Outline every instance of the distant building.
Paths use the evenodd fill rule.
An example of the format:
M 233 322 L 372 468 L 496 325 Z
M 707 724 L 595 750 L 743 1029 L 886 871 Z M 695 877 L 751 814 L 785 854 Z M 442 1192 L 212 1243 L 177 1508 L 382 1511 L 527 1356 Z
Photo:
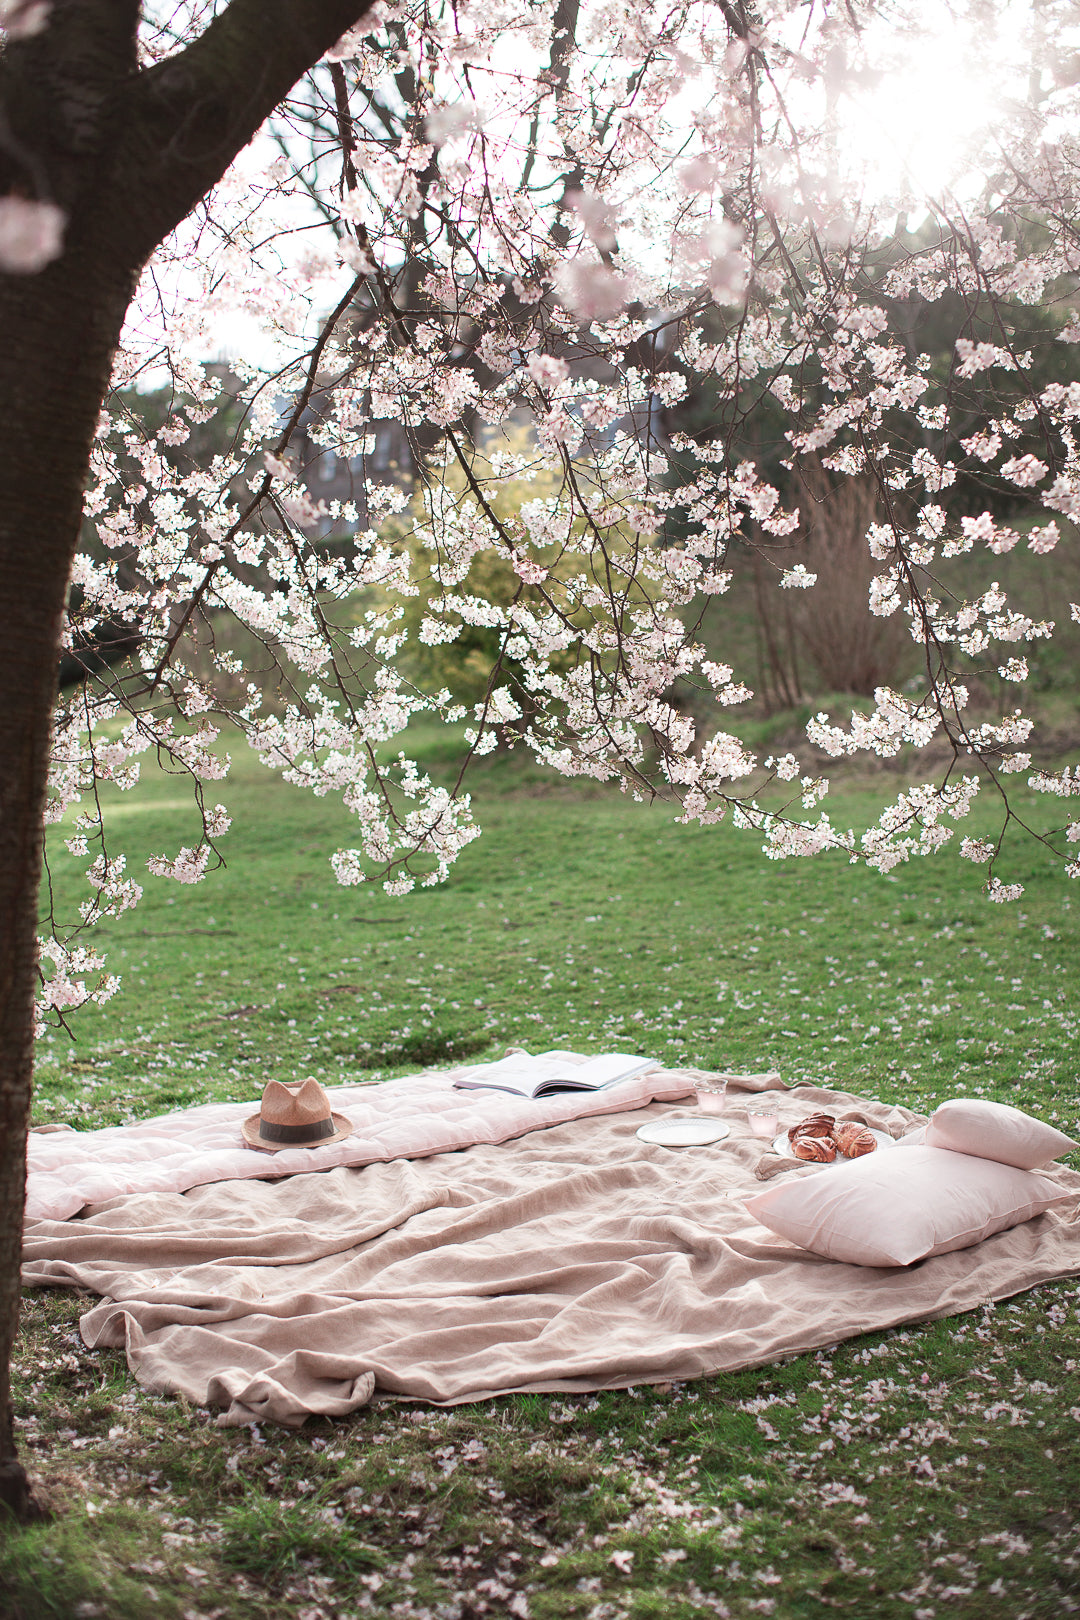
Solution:
M 400 421 L 384 421 L 370 424 L 363 435 L 371 447 L 366 455 L 359 453 L 347 458 L 315 442 L 310 433 L 317 423 L 320 401 L 316 399 L 301 419 L 295 442 L 300 481 L 314 503 L 353 503 L 357 512 L 356 523 L 351 523 L 328 515 L 320 517 L 311 532 L 321 537 L 344 535 L 369 526 L 367 499 L 368 483 L 395 483 L 404 488 L 411 488 L 415 481 L 416 464 L 406 429 Z

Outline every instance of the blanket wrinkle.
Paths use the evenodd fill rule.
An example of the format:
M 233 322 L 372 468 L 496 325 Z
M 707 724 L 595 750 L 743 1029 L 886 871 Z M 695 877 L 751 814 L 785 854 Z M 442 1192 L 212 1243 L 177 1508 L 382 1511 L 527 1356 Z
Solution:
M 295 1178 L 311 1186 L 304 1189 L 311 1202 L 306 1212 L 291 1219 L 271 1218 L 269 1205 L 260 1201 L 256 1220 L 238 1221 L 233 1212 L 222 1220 L 212 1199 L 200 1206 L 200 1223 L 193 1227 L 190 1195 L 156 1193 L 110 1202 L 110 1206 L 93 1206 L 80 1222 L 39 1222 L 27 1227 L 23 1249 L 25 1263 L 51 1253 L 57 1242 L 79 1245 L 100 1264 L 117 1259 L 127 1270 L 144 1255 L 155 1260 L 157 1271 L 169 1265 L 170 1250 L 174 1248 L 176 1269 L 188 1271 L 194 1261 L 229 1270 L 246 1266 L 275 1268 L 317 1260 L 350 1250 L 398 1225 L 432 1211 L 459 1207 L 464 1197 L 453 1186 L 423 1187 L 409 1185 L 407 1162 L 391 1167 L 401 1176 L 400 1197 L 384 1215 L 366 1215 L 339 1194 L 332 1200 L 327 1195 L 332 1177 L 348 1177 L 352 1172 L 342 1169 Z
M 768 1181 L 780 1174 L 793 1174 L 797 1176 L 817 1171 L 820 1167 L 817 1163 L 801 1161 L 785 1154 L 767 1151 L 762 1155 L 754 1169 L 755 1178 L 760 1181 Z
M 120 1347 L 143 1386 L 223 1408 L 222 1424 L 276 1421 L 296 1428 L 311 1414 L 342 1415 L 369 1401 L 394 1398 L 449 1405 L 521 1391 L 573 1393 L 685 1379 L 768 1362 L 902 1322 L 948 1315 L 1080 1270 L 1080 1228 L 1057 1209 L 971 1249 L 938 1256 L 898 1272 L 842 1265 L 799 1249 L 752 1221 L 740 1201 L 754 1190 L 763 1144 L 751 1134 L 735 1083 L 729 1087 L 729 1138 L 715 1145 L 675 1151 L 640 1142 L 636 1128 L 677 1112 L 666 1101 L 564 1121 L 498 1145 L 484 1142 L 450 1155 L 334 1167 L 273 1181 L 238 1179 L 178 1191 L 152 1190 L 90 1206 L 82 1219 L 27 1222 L 25 1281 L 85 1288 L 102 1296 L 81 1319 L 86 1344 Z M 813 1111 L 858 1110 L 877 1129 L 913 1129 L 922 1117 L 892 1105 L 812 1087 L 766 1093 L 784 1128 Z M 1080 1192 L 1080 1177 L 1060 1165 L 1047 1173 Z M 798 1174 L 831 1174 L 830 1169 L 784 1161 Z

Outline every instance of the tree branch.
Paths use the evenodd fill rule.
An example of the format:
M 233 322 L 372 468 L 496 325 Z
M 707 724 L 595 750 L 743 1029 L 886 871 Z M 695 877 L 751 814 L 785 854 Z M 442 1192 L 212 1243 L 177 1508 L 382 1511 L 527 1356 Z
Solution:
M 141 74 L 125 98 L 122 142 L 117 153 L 115 211 L 127 249 L 140 264 L 226 172 L 227 167 L 295 84 L 365 12 L 364 0 L 233 0 L 188 48 Z

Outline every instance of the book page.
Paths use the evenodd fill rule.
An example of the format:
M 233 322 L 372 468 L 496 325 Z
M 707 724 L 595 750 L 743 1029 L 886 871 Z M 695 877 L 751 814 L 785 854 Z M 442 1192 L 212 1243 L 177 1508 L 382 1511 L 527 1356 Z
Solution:
M 592 1057 L 583 1064 L 567 1070 L 567 1076 L 578 1083 L 598 1088 L 637 1074 L 654 1065 L 653 1061 L 639 1054 L 616 1054 L 606 1053 Z

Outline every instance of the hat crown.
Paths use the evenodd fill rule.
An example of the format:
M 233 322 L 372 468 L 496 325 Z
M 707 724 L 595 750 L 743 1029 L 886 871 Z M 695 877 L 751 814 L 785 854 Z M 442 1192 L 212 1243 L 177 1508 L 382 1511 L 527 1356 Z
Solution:
M 331 1117 L 330 1101 L 323 1087 L 313 1078 L 307 1078 L 296 1092 L 276 1080 L 269 1081 L 265 1087 L 260 1107 L 260 1117 L 271 1124 L 299 1126 L 310 1124 Z

